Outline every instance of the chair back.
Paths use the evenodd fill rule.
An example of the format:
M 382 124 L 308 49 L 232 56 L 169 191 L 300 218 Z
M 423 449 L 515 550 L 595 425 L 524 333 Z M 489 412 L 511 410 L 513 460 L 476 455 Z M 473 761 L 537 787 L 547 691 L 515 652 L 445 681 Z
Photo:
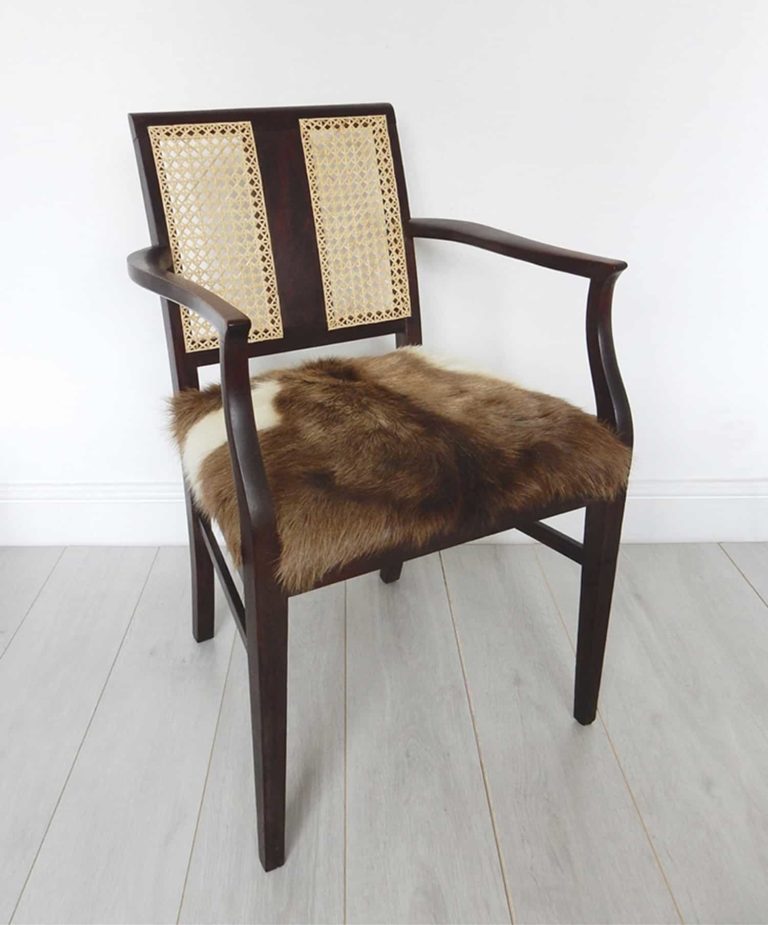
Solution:
M 400 343 L 420 343 L 420 322 L 413 244 L 407 230 L 409 211 L 394 112 L 389 104 L 132 114 L 130 118 L 153 243 L 170 249 L 174 271 L 226 299 L 251 319 L 249 354 L 260 355 L 392 333 Z M 191 368 L 219 361 L 217 334 L 209 323 L 185 307 L 166 302 L 166 325 L 173 354 Z

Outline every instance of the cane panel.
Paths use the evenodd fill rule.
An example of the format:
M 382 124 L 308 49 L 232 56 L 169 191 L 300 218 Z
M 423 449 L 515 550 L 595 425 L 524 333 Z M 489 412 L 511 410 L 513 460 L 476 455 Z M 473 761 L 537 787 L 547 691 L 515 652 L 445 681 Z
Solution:
M 149 126 L 149 132 L 160 188 L 175 272 L 212 291 L 232 304 L 252 320 L 249 342 L 282 338 L 283 333 L 273 256 L 258 160 L 252 128 L 249 122 L 206 123 Z M 183 306 L 181 312 L 185 348 L 189 353 L 218 347 L 218 335 L 208 322 Z
M 411 311 L 402 221 L 386 116 L 381 115 L 321 118 L 303 118 L 299 120 L 311 198 L 324 293 L 327 324 L 330 330 L 410 317 Z

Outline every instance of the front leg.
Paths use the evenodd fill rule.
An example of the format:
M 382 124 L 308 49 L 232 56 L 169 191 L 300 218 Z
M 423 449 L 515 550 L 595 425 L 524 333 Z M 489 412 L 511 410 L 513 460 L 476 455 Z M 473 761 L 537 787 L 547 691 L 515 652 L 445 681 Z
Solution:
M 574 716 L 583 726 L 592 723 L 596 715 L 618 554 L 625 499 L 624 495 L 614 501 L 590 503 L 586 509 L 576 663 Z
M 286 757 L 287 689 L 288 599 L 274 583 L 268 587 L 252 588 L 246 604 L 247 646 L 257 813 L 259 855 L 265 872 L 281 866 L 285 860 Z

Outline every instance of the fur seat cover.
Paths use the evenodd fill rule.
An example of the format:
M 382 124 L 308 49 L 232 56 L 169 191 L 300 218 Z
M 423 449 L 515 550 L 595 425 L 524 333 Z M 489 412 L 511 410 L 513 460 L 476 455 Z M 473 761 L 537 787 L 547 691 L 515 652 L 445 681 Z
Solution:
M 444 531 L 467 525 L 490 533 L 502 513 L 536 509 L 567 499 L 610 500 L 626 485 L 630 451 L 594 417 L 560 399 L 481 374 L 461 372 L 436 362 L 418 348 L 405 348 L 374 358 L 314 360 L 298 367 L 270 372 L 252 379 L 253 404 L 266 473 L 272 491 L 282 551 L 276 574 L 287 592 L 307 590 L 331 568 L 403 544 L 419 546 Z M 219 524 L 234 560 L 240 562 L 239 514 L 227 445 L 220 386 L 180 392 L 171 401 L 173 434 L 181 452 L 185 474 L 199 510 Z

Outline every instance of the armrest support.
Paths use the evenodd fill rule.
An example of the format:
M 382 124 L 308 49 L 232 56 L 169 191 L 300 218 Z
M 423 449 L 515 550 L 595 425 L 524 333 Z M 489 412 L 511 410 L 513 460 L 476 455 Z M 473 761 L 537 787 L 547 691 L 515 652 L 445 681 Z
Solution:
M 633 443 L 633 428 L 631 412 L 615 354 L 611 319 L 613 290 L 617 278 L 628 265 L 624 261 L 589 255 L 541 243 L 473 222 L 429 218 L 410 220 L 407 228 L 412 237 L 430 238 L 466 244 L 544 267 L 590 279 L 586 318 L 587 347 L 598 418 L 612 428 L 626 445 L 631 447 Z
M 241 514 L 241 532 L 244 567 L 260 569 L 266 577 L 271 578 L 271 569 L 279 554 L 273 504 L 263 464 L 253 410 L 248 362 L 248 336 L 251 325 L 250 318 L 223 299 L 203 287 L 172 272 L 172 261 L 169 249 L 155 246 L 132 253 L 127 259 L 129 276 L 134 282 L 166 299 L 189 308 L 210 322 L 219 334 L 222 400 L 234 477 Z
M 601 278 L 618 274 L 628 267 L 626 262 L 582 253 L 538 242 L 474 222 L 428 218 L 410 219 L 408 229 L 413 237 L 430 238 L 461 243 L 555 270 L 592 279 Z

